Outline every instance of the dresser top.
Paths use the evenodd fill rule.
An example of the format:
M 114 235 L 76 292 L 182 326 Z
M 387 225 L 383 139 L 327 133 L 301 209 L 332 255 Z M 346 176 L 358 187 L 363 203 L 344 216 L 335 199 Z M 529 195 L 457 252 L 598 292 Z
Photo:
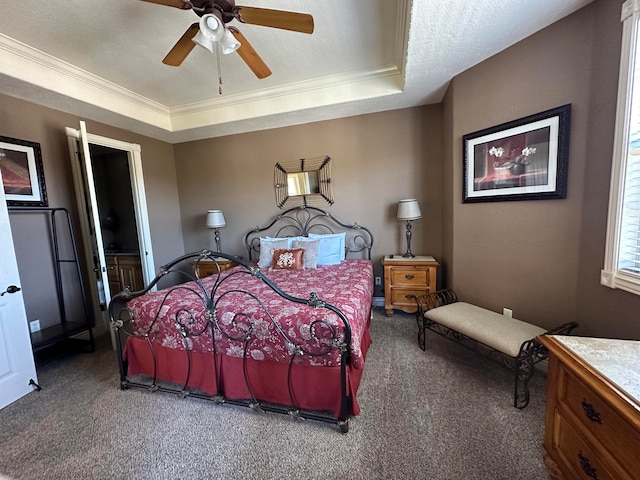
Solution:
M 625 393 L 640 406 L 640 341 L 599 338 L 570 336 L 561 336 L 553 335 L 555 339 L 582 359 Z

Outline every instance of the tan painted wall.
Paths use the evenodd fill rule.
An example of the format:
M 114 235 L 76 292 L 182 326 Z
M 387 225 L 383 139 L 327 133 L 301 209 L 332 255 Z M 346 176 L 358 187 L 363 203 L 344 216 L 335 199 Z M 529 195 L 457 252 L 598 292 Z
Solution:
M 372 229 L 375 240 L 372 254 L 376 265 L 376 274 L 381 275 L 380 258 L 386 254 L 404 252 L 406 248 L 404 224 L 395 220 L 397 201 L 403 198 L 418 198 L 424 218 L 413 223 L 412 251 L 417 254 L 430 254 L 439 258 L 441 253 L 441 157 L 440 106 L 428 106 L 353 117 L 175 145 L 182 219 L 186 251 L 194 251 L 211 245 L 211 234 L 203 225 L 207 209 L 223 209 L 228 226 L 221 230 L 222 250 L 233 254 L 246 255 L 243 244 L 244 234 L 250 229 L 265 222 L 279 212 L 276 205 L 273 185 L 274 167 L 276 163 L 327 154 L 332 158 L 333 185 L 335 204 L 327 209 L 344 222 L 357 222 Z
M 501 312 L 503 307 L 512 308 L 515 317 L 547 327 L 576 317 L 577 282 L 586 145 L 587 115 L 589 96 L 589 76 L 593 38 L 593 9 L 584 9 L 455 77 L 452 83 L 453 133 L 453 253 L 455 261 L 450 272 L 451 285 L 463 299 Z M 573 104 L 572 111 L 568 190 L 567 200 L 507 201 L 470 204 L 462 204 L 462 135 L 552 108 L 567 103 Z
M 570 320 L 581 322 L 580 334 L 640 338 L 637 296 L 600 287 L 599 272 L 603 265 L 605 231 L 621 30 L 619 19 L 621 0 L 596 2 L 456 77 L 452 83 L 445 102 L 446 134 L 451 123 L 452 156 L 448 158 L 453 171 L 451 207 L 453 236 L 444 235 L 448 244 L 443 250 L 452 254 L 455 261 L 448 270 L 450 283 L 464 299 L 498 311 L 505 307 L 512 308 L 516 317 L 548 327 Z M 551 108 L 572 103 L 568 196 L 563 200 L 551 200 L 462 204 L 462 135 Z
M 585 179 L 583 193 L 582 225 L 578 276 L 577 315 L 587 331 L 604 336 L 640 339 L 640 296 L 604 287 L 599 284 L 600 271 L 604 264 L 605 233 L 606 229 L 611 161 L 611 154 L 613 147 L 613 127 L 615 120 L 621 34 L 620 11 L 621 0 L 611 1 L 600 0 L 594 4 L 596 19 L 594 30 L 593 59 L 591 74 L 591 93 L 588 106 L 589 110 L 587 129 Z
M 81 118 L 21 100 L 0 94 L 0 135 L 41 143 L 45 181 L 48 197 L 49 206 L 68 208 L 72 213 L 78 247 L 81 251 L 81 242 L 65 126 L 78 128 Z M 152 241 L 157 267 L 184 252 L 172 145 L 113 127 L 89 121 L 86 125 L 91 133 L 141 145 Z M 12 214 L 11 222 L 27 312 L 29 320 L 40 319 L 44 328 L 52 320 L 57 321 L 57 304 L 54 288 L 54 281 L 49 239 L 43 237 L 44 227 Z M 79 311 L 79 297 L 75 297 L 68 308 Z M 84 268 L 84 258 L 80 261 Z
M 580 334 L 640 339 L 640 297 L 601 286 L 598 280 L 603 258 L 621 31 L 619 20 L 621 0 L 597 0 L 589 6 L 454 78 L 442 104 L 354 117 L 171 146 L 112 127 L 89 122 L 91 132 L 141 144 L 157 266 L 184 252 L 211 246 L 210 232 L 203 226 L 206 209 L 222 208 L 229 224 L 222 231 L 223 250 L 243 256 L 243 233 L 278 212 L 273 191 L 273 167 L 276 162 L 327 154 L 333 158 L 335 205 L 328 210 L 344 221 L 356 221 L 371 228 L 375 234 L 374 257 L 377 275 L 381 275 L 380 258 L 387 253 L 405 251 L 404 226 L 394 219 L 397 199 L 417 196 L 424 218 L 414 223 L 413 252 L 434 255 L 443 263 L 441 284 L 454 287 L 463 299 L 500 311 L 504 305 L 513 309 L 515 316 L 547 327 L 570 319 L 581 322 Z M 462 204 L 462 135 L 566 103 L 573 103 L 568 198 L 559 200 Z M 0 95 L 1 135 L 41 142 L 50 204 L 75 209 L 64 127 L 77 125 L 79 118 Z M 41 265 L 28 255 L 38 247 L 29 233 L 17 237 L 25 280 L 37 285 Z

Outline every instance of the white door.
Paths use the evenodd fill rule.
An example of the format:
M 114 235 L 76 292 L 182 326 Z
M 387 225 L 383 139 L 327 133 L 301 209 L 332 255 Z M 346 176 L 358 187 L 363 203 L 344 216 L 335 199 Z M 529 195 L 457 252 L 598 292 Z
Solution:
M 37 386 L 37 379 L 33 353 L 23 297 L 21 291 L 16 291 L 20 286 L 20 281 L 6 203 L 4 189 L 0 187 L 0 250 L 1 254 L 0 259 L 0 410 L 30 392 L 34 390 L 33 381 Z
M 155 268 L 152 252 L 148 217 L 141 162 L 140 146 L 87 133 L 85 122 L 81 121 L 79 130 L 66 128 L 71 156 L 74 182 L 80 215 L 80 222 L 83 244 L 85 252 L 92 252 L 87 257 L 89 271 L 96 273 L 95 280 L 90 286 L 96 318 L 102 318 L 106 325 L 108 321 L 106 308 L 111 299 L 111 295 L 119 292 L 110 292 L 107 271 L 105 252 L 100 223 L 92 162 L 89 145 L 98 145 L 112 148 L 126 152 L 128 156 L 131 176 L 131 187 L 133 196 L 143 276 L 146 285 L 155 277 Z

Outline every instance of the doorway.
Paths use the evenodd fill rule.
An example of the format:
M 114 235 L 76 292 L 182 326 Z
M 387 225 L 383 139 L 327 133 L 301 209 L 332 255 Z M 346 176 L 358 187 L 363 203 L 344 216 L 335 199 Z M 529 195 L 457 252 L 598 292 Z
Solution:
M 102 318 L 104 327 L 108 328 L 109 321 L 107 308 L 112 296 L 128 288 L 132 291 L 141 289 L 154 278 L 155 272 L 142 170 L 140 146 L 87 133 L 85 124 L 81 121 L 80 130 L 67 128 L 74 182 L 80 215 L 80 222 L 87 269 L 91 276 L 90 287 L 93 307 L 97 318 Z
M 136 217 L 130 180 L 129 158 L 125 151 L 89 143 L 92 164 L 101 231 L 102 245 L 105 252 L 109 289 L 112 296 L 126 288 L 132 291 L 141 290 L 144 286 L 136 221 Z

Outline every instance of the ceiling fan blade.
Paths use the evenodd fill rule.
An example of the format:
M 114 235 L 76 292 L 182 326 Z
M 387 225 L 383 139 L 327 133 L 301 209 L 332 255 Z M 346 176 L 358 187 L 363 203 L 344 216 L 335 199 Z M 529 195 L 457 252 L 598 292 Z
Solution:
M 244 6 L 236 6 L 234 9 L 234 15 L 236 19 L 244 23 L 259 25 L 311 34 L 314 29 L 314 23 L 312 15 L 286 11 Z
M 186 3 L 181 0 L 140 0 L 146 2 L 151 3 L 168 6 L 183 9 L 190 9 L 191 7 L 190 5 Z
M 242 33 L 235 27 L 228 26 L 227 28 L 240 43 L 241 47 L 236 51 L 247 65 L 260 80 L 271 75 L 271 71 L 261 58 L 246 39 Z
M 194 22 L 187 30 L 169 52 L 162 61 L 162 63 L 172 66 L 179 66 L 185 59 L 195 46 L 195 44 L 192 40 L 199 30 L 199 24 Z

